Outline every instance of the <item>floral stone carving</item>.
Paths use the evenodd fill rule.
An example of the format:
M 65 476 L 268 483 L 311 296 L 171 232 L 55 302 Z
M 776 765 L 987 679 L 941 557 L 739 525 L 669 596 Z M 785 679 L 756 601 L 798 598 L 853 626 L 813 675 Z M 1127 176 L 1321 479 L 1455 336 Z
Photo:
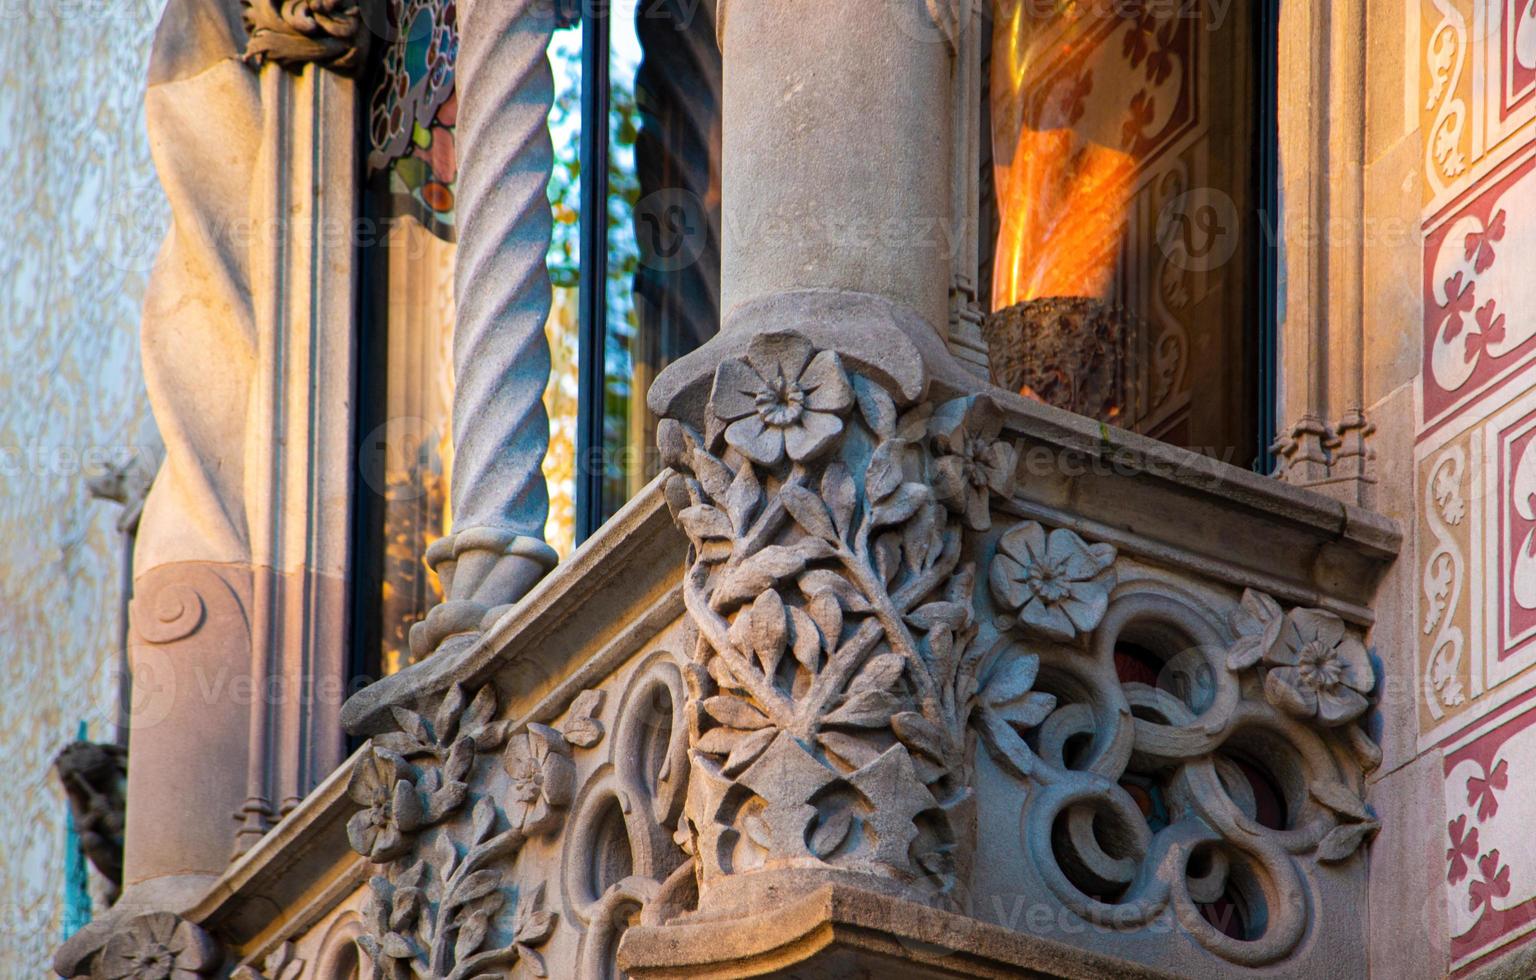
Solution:
M 1000 645 L 976 645 L 975 565 L 966 559 L 965 528 L 990 525 L 990 495 L 1011 493 L 1016 451 L 999 441 L 1001 416 L 985 397 L 902 407 L 876 383 L 846 371 L 837 352 L 816 349 L 800 334 L 757 336 L 744 357 L 718 366 L 704 436 L 678 420 L 663 420 L 658 441 L 675 474 L 667 490 L 677 521 L 693 543 L 693 560 L 683 583 L 686 607 L 702 638 L 691 683 L 692 771 L 686 821 L 704 886 L 727 875 L 775 869 L 838 868 L 940 893 L 952 887 L 972 845 L 971 728 L 1027 724 L 1046 707 L 1029 700 L 1034 658 L 999 659 Z
M 222 961 L 222 952 L 214 941 L 200 928 L 172 913 L 160 912 L 141 915 L 129 920 L 117 929 L 97 957 L 91 974 L 92 980 L 195 980 L 213 975 Z
M 702 913 L 724 914 L 786 874 L 858 875 L 872 887 L 926 900 L 972 892 L 991 870 L 973 863 L 979 791 L 991 797 L 990 813 L 1015 812 L 1019 851 L 999 887 L 1028 886 L 1066 912 L 1090 923 L 1196 944 L 1232 964 L 1257 967 L 1291 957 L 1320 913 L 1303 900 L 1321 865 L 1348 863 L 1379 828 L 1360 788 L 1381 754 L 1358 723 L 1377 680 L 1359 635 L 1329 611 L 1284 607 L 1256 591 L 1233 603 L 1226 588 L 1136 562 L 1134 576 L 1113 546 L 1025 519 L 994 529 L 997 505 L 1013 493 L 1017 451 L 1005 442 L 997 409 L 983 396 L 939 405 L 904 402 L 795 333 L 756 336 L 742 358 L 719 365 L 701 432 L 679 419 L 663 420 L 658 441 L 672 469 L 666 496 L 692 547 L 682 591 L 698 641 L 687 675 L 690 773 L 679 838 L 695 862 Z M 981 785 L 982 749 L 995 778 Z
M 525 888 L 511 879 L 510 867 L 529 837 L 557 832 L 572 794 L 574 775 L 569 744 L 558 731 L 535 723 L 514 733 L 509 722 L 497 720 L 495 688 L 488 685 L 471 698 L 461 685 L 450 689 L 430 721 L 404 708 L 393 710 L 400 730 L 373 738 L 356 762 L 348 794 L 363 808 L 347 825 L 352 848 L 384 868 L 370 880 L 370 896 L 364 917 L 368 932 L 358 941 L 372 962 L 374 980 L 460 980 L 503 973 L 519 962 L 536 977 L 548 975 L 539 949 L 553 934 L 559 917 L 543 908 L 544 885 Z M 502 808 L 493 796 L 473 789 L 475 767 L 505 747 L 500 759 L 511 781 L 511 791 Z

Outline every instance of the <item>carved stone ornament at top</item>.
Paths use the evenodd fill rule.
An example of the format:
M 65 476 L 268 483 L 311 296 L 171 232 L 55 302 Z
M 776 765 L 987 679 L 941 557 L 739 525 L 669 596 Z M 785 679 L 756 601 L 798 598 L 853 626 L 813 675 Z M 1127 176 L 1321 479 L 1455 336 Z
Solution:
M 487 685 L 471 698 L 462 686 L 452 688 L 430 720 L 405 708 L 394 709 L 398 731 L 373 738 L 357 760 L 348 794 L 362 808 L 347 825 L 352 848 L 382 867 L 370 882 L 370 895 L 364 914 L 366 934 L 357 940 L 371 961 L 374 980 L 464 980 L 485 975 L 499 975 L 519 962 L 534 976 L 548 975 L 538 948 L 552 936 L 559 917 L 544 908 L 542 884 L 530 889 L 511 880 L 510 866 L 530 837 L 558 832 L 573 790 L 574 776 L 569 745 L 557 730 L 533 723 L 514 733 L 509 722 L 497 719 L 495 688 Z M 478 789 L 485 781 L 474 776 L 475 766 L 500 762 L 511 780 L 511 791 L 501 802 Z
M 290 70 L 301 70 L 306 64 L 315 64 L 346 75 L 354 75 L 360 71 L 366 59 L 369 31 L 364 22 L 359 0 L 242 0 L 244 21 L 250 36 L 243 58 L 247 63 L 259 67 L 270 61 Z

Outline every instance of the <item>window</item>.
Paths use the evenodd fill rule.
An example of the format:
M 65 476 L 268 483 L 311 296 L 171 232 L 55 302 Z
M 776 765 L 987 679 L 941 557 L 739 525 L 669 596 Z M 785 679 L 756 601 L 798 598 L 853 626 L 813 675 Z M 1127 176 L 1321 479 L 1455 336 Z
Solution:
M 1273 432 L 1275 140 L 1273 97 L 1274 3 L 1263 0 L 1226 6 L 1126 0 L 1041 4 L 1026 0 L 997 0 L 984 85 L 984 137 L 982 294 L 991 297 L 987 331 L 994 380 L 1029 396 L 1241 465 L 1265 466 Z
M 577 483 L 577 534 L 583 538 L 595 530 L 661 470 L 654 440 L 656 421 L 644 404 L 651 382 L 670 362 L 698 347 L 719 329 L 720 181 L 719 173 L 721 65 L 710 6 L 691 0 L 638 0 L 634 3 L 592 4 L 581 27 L 581 128 L 578 203 L 565 217 L 580 224 L 579 322 L 581 361 Z
M 586 22 L 557 32 L 549 51 L 557 89 L 550 125 L 557 159 L 549 190 L 556 224 L 548 261 L 555 294 L 547 329 L 553 368 L 545 397 L 552 437 L 544 468 L 552 502 L 545 537 L 564 556 L 659 472 L 652 418 L 643 404 L 651 381 L 666 365 L 713 335 L 719 320 L 719 58 L 710 10 L 693 0 L 646 0 L 637 3 L 589 4 Z M 453 291 L 457 24 L 454 0 L 388 0 L 364 80 L 361 326 L 357 439 L 361 480 L 354 551 L 356 671 L 361 677 L 392 673 L 410 664 L 409 631 L 442 598 L 440 583 L 421 560 L 427 546 L 450 531 Z

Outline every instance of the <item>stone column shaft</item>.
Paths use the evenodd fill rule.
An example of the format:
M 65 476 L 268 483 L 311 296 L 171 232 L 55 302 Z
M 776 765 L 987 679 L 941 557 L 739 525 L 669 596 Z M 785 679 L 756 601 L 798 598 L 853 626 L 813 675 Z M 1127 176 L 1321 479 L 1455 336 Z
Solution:
M 949 172 L 951 49 L 920 0 L 731 0 L 723 2 L 719 27 L 724 65 L 723 193 L 726 231 L 723 246 L 723 307 L 727 312 L 759 298 L 792 289 L 827 288 L 871 293 L 910 306 L 939 332 L 947 328 L 952 223 Z

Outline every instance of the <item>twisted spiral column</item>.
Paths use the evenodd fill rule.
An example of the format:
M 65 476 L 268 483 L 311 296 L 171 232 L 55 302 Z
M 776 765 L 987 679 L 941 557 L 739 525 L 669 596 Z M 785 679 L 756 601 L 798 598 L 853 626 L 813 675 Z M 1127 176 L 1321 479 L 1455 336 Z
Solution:
M 553 298 L 545 259 L 553 227 L 547 188 L 554 160 L 548 119 L 555 91 L 547 51 L 556 23 L 556 7 L 547 0 L 472 0 L 459 3 L 458 89 L 459 235 L 454 271 L 456 308 L 454 359 L 456 382 L 453 417 L 455 451 L 451 479 L 454 533 L 429 547 L 427 561 L 440 575 L 447 599 L 412 629 L 411 646 L 419 658 L 452 636 L 476 631 L 528 591 L 557 560 L 554 551 L 543 541 L 549 494 L 541 471 L 550 434 L 542 398 L 550 372 L 550 353 L 544 330 Z

